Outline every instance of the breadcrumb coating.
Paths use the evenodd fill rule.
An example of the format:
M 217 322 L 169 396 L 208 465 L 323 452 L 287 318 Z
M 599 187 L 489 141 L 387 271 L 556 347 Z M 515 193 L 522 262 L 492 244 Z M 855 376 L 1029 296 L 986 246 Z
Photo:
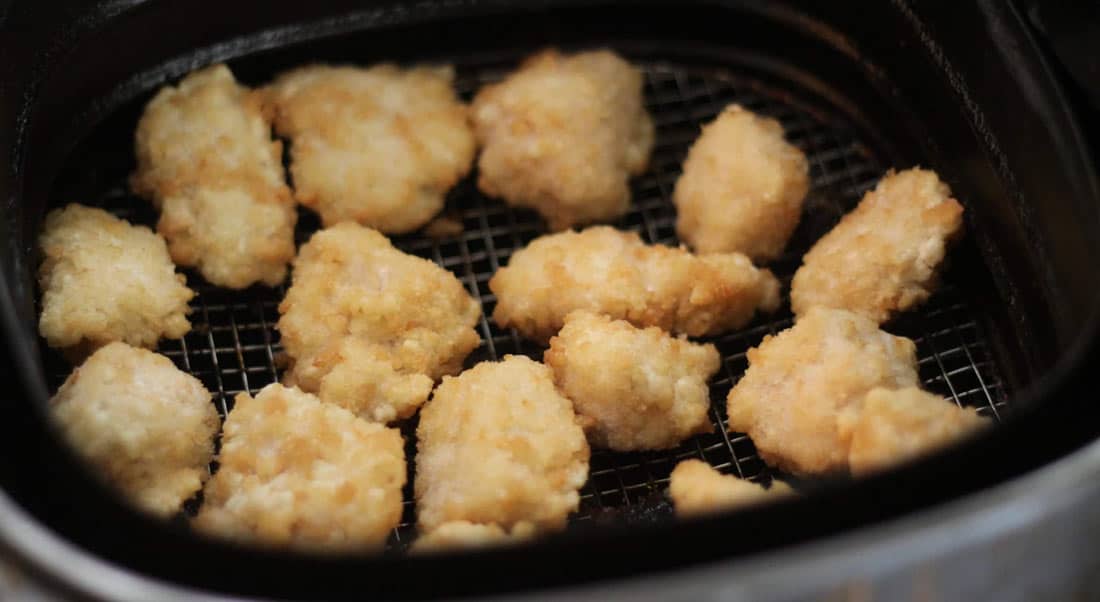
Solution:
M 952 402 L 914 387 L 893 390 L 876 387 L 867 394 L 858 413 L 848 416 L 841 428 L 851 430 L 849 458 L 852 473 L 859 475 L 882 469 L 948 445 L 991 423 L 971 408 L 961 408 Z
M 48 213 L 38 243 L 44 258 L 37 275 L 43 299 L 38 329 L 50 347 L 68 350 L 75 356 L 80 356 L 112 341 L 123 341 L 135 346 L 153 348 L 160 338 L 180 338 L 190 330 L 188 301 L 194 296 L 182 274 L 176 273 L 163 238 L 144 227 L 134 226 L 100 209 L 71 204 Z
M 799 316 L 816 306 L 844 309 L 863 314 L 880 323 L 926 300 L 937 285 L 939 267 L 944 258 L 947 244 L 961 235 L 963 207 L 951 195 L 950 189 L 931 171 L 915 168 L 900 172 L 888 172 L 875 188 L 864 196 L 857 208 L 847 215 L 806 254 L 792 281 L 791 294 L 792 309 Z
M 578 491 L 588 477 L 589 446 L 570 402 L 555 389 L 550 368 L 521 356 L 506 356 L 502 362 L 483 362 L 455 377 L 445 377 L 419 415 L 415 489 L 419 528 L 426 534 L 451 521 L 494 524 L 509 530 L 525 522 L 540 531 L 564 529 L 568 514 L 578 509 Z
M 276 383 L 267 386 L 254 398 L 245 393 L 239 394 L 224 425 L 218 470 L 206 486 L 203 505 L 193 524 L 200 530 L 229 539 L 319 551 L 339 551 L 353 549 L 379 550 L 400 520 L 402 509 L 402 489 L 407 477 L 402 436 L 397 430 L 362 420 L 342 408 L 319 401 L 317 397 Z
M 471 168 L 477 147 L 468 118 L 468 108 L 459 101 L 453 89 L 454 71 L 450 66 L 401 69 L 390 63 L 367 68 L 317 65 L 295 69 L 282 75 L 266 89 L 267 102 L 274 112 L 275 131 L 291 140 L 291 172 L 297 201 L 319 213 L 325 226 L 349 220 L 389 233 L 410 232 L 429 222 L 443 208 L 445 195 Z
M 891 335 L 878 329 L 875 323 L 864 316 L 846 311 L 815 307 L 799 318 L 793 327 L 765 338 L 759 346 L 748 351 L 749 368 L 729 393 L 727 404 L 730 431 L 748 433 L 763 460 L 776 467 L 797 474 L 813 474 L 847 470 L 850 432 L 838 426 L 849 412 L 857 412 L 865 395 L 875 387 L 899 388 L 918 385 L 915 345 L 911 340 Z
M 539 237 L 511 257 L 508 265 L 496 272 L 488 284 L 498 301 L 492 317 L 501 327 L 513 327 L 530 339 L 545 341 L 562 328 L 566 314 L 582 309 L 626 320 L 639 327 L 656 326 L 671 333 L 700 336 L 716 334 L 745 325 L 758 309 L 771 312 L 779 306 L 779 283 L 769 270 L 756 268 L 746 256 L 736 253 L 695 256 L 684 249 L 645 244 L 636 233 L 619 231 L 607 226 L 594 226 L 579 232 L 568 231 Z
M 274 286 L 285 278 L 287 265 L 294 255 L 293 232 L 297 217 L 293 199 L 285 183 L 281 161 L 282 143 L 272 140 L 270 122 L 264 114 L 257 93 L 237 83 L 227 66 L 216 65 L 191 73 L 175 87 L 166 86 L 148 103 L 136 129 L 135 144 L 138 166 L 130 181 L 134 192 L 149 199 L 162 211 L 157 229 L 167 239 L 172 257 L 179 265 L 196 267 L 206 280 L 217 285 L 240 290 L 258 282 Z
M 412 553 L 428 553 L 458 548 L 478 548 L 516 544 L 532 537 L 536 533 L 532 524 L 524 522 L 517 523 L 509 533 L 496 524 L 479 524 L 466 521 L 450 521 L 440 525 L 429 533 L 420 536 L 413 544 Z
M 119 489 L 141 509 L 167 518 L 179 511 L 182 504 L 201 488 L 207 478 L 219 421 L 209 393 L 197 379 L 181 371 L 165 356 L 114 341 L 95 352 L 67 378 L 50 402 L 52 416 L 68 442 L 98 471 L 98 475 Z
M 278 325 L 286 352 L 293 362 L 286 379 L 326 401 L 340 405 L 367 419 L 386 422 L 408 417 L 427 399 L 433 380 L 459 371 L 466 356 L 481 342 L 474 327 L 480 316 L 480 307 L 454 275 L 433 263 L 398 251 L 383 234 L 348 221 L 319 231 L 301 249 L 294 265 L 293 282 L 279 308 L 281 316 Z
M 800 220 L 803 203 L 810 186 L 808 162 L 802 151 L 785 140 L 782 126 L 776 120 L 759 116 L 737 105 L 730 105 L 713 121 L 703 127 L 702 132 L 689 151 L 673 193 L 673 201 L 677 209 L 677 232 L 680 238 L 699 253 L 740 252 L 757 261 L 773 260 L 781 254 Z
M 483 87 L 471 104 L 474 126 L 482 151 L 479 161 L 479 188 L 489 196 L 499 197 L 511 205 L 534 208 L 546 219 L 550 228 L 557 231 L 579 224 L 611 220 L 625 213 L 630 203 L 629 178 L 645 170 L 654 141 L 655 127 L 642 102 L 643 78 L 641 72 L 613 52 L 604 50 L 565 55 L 549 48 L 530 57 L 503 82 Z
M 681 517 L 702 515 L 743 506 L 761 503 L 771 499 L 788 496 L 794 493 L 790 486 L 775 479 L 767 489 L 757 483 L 721 473 L 705 462 L 695 459 L 689 459 L 679 463 L 671 473 L 669 493 L 677 516 Z
M 551 341 L 543 360 L 552 369 L 558 389 L 572 401 L 592 445 L 620 451 L 653 450 L 673 447 L 694 434 L 711 431 L 708 379 L 720 368 L 720 357 L 714 345 L 693 344 L 682 337 L 676 338 L 656 327 L 638 329 L 627 322 L 584 311 L 575 311 L 566 316 L 564 327 Z

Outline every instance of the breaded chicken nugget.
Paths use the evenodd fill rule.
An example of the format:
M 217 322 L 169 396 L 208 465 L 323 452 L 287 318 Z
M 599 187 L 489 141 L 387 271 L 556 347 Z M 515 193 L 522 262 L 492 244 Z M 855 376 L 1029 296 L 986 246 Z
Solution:
M 927 299 L 936 285 L 938 268 L 944 257 L 947 243 L 961 234 L 963 208 L 951 195 L 949 188 L 931 171 L 916 168 L 896 173 L 888 172 L 875 189 L 867 193 L 854 211 L 847 215 L 805 255 L 802 266 L 793 277 L 791 296 L 792 309 L 799 316 L 815 306 L 838 308 L 864 314 L 879 323 Z
M 639 327 L 656 326 L 673 333 L 697 336 L 716 334 L 746 324 L 757 310 L 772 311 L 779 305 L 779 283 L 769 270 L 755 268 L 747 257 L 737 253 L 696 256 L 683 249 L 644 244 L 636 233 L 619 231 L 603 225 L 576 232 L 570 231 L 539 237 L 512 256 L 507 266 L 496 272 L 488 284 L 498 301 L 492 317 L 501 327 L 513 327 L 528 338 L 544 341 L 562 328 L 566 314 L 581 308 L 628 321 Z
M 267 103 L 274 109 L 276 132 L 291 139 L 291 172 L 297 201 L 319 213 L 325 226 L 348 220 L 391 233 L 409 232 L 429 222 L 442 209 L 447 191 L 469 172 L 477 148 L 468 120 L 467 107 L 459 101 L 452 87 L 454 72 L 451 67 L 420 67 L 404 70 L 388 63 L 367 68 L 314 65 L 287 72 L 266 88 Z
M 566 316 L 564 327 L 551 341 L 543 360 L 552 369 L 558 389 L 572 401 L 592 444 L 620 451 L 661 449 L 673 447 L 692 435 L 713 430 L 708 417 L 710 406 L 707 381 L 720 368 L 720 357 L 714 345 L 693 344 L 682 337 L 677 339 L 656 327 L 639 329 L 622 320 L 616 320 L 586 311 L 575 311 Z
M 630 203 L 629 177 L 645 170 L 654 141 L 654 125 L 642 102 L 643 74 L 608 49 L 565 56 L 550 48 L 529 58 L 503 82 L 482 88 L 471 105 L 475 130 L 483 150 L 479 160 L 479 188 L 489 196 L 499 197 L 512 205 L 536 209 L 547 221 L 552 230 L 561 230 L 573 225 L 613 219 L 625 213 Z
M 803 203 L 810 186 L 808 162 L 802 151 L 784 140 L 782 125 L 776 120 L 759 116 L 737 105 L 729 105 L 715 120 L 703 127 L 702 133 L 692 146 L 683 165 L 683 173 L 676 184 L 672 199 L 677 208 L 677 232 L 680 238 L 699 253 L 740 252 L 757 262 L 775 259 L 781 254 L 800 219 Z
M 107 482 L 117 487 L 142 509 L 166 517 L 178 512 L 183 502 L 199 490 L 209 475 L 208 466 L 213 456 L 219 420 L 209 394 L 197 379 L 181 371 L 167 357 L 115 341 L 100 348 L 69 376 L 49 403 L 52 415 L 65 437 Z
M 728 395 L 729 430 L 748 433 L 764 461 L 792 473 L 811 474 L 847 470 L 850 432 L 837 426 L 847 412 L 857 412 L 864 397 L 874 387 L 898 388 L 918 385 L 915 344 L 908 339 L 891 335 L 878 329 L 875 323 L 863 316 L 846 311 L 815 307 L 799 318 L 794 326 L 773 336 L 767 336 L 759 346 L 748 351 L 749 368 Z
M 65 349 L 78 356 L 112 341 L 124 341 L 134 346 L 154 347 L 160 337 L 179 338 L 190 330 L 188 301 L 195 295 L 185 284 L 185 276 L 176 273 L 164 240 L 147 228 L 132 225 L 100 209 L 71 204 L 47 214 L 38 242 L 44 259 L 37 273 L 43 301 L 38 329 L 51 347 Z
M 947 445 L 978 429 L 989 425 L 989 421 L 981 416 L 972 408 L 961 408 L 952 402 L 914 387 L 895 390 L 875 388 L 867 394 L 858 413 L 849 415 L 841 424 L 842 429 L 850 430 L 849 463 L 854 474 L 863 474 L 885 468 Z
M 407 479 L 402 436 L 397 430 L 361 420 L 343 408 L 321 402 L 315 396 L 276 383 L 267 386 L 254 398 L 245 393 L 239 394 L 224 426 L 218 469 L 204 491 L 204 503 L 193 524 L 200 530 L 230 539 L 322 551 L 381 548 L 392 529 L 398 525 L 402 511 L 402 488 Z
M 722 474 L 703 461 L 690 459 L 679 463 L 671 473 L 669 493 L 676 513 L 680 517 L 701 515 L 753 504 L 757 504 L 768 500 L 793 494 L 793 490 L 786 484 L 773 479 L 770 488 L 766 489 L 757 483 Z
M 368 420 L 387 422 L 410 416 L 427 399 L 433 380 L 459 371 L 465 358 L 481 341 L 474 327 L 480 316 L 480 307 L 453 274 L 431 262 L 404 253 L 394 248 L 383 234 L 348 221 L 318 232 L 302 247 L 294 264 L 293 283 L 279 307 L 281 316 L 278 325 L 287 354 L 294 360 L 286 380 Z
M 422 535 L 414 542 L 411 550 L 415 553 L 433 552 L 456 548 L 477 548 L 516 544 L 532 537 L 535 533 L 534 525 L 526 522 L 517 523 L 509 533 L 496 524 L 479 524 L 466 521 L 451 521 L 441 524 L 429 533 Z
M 134 192 L 152 200 L 161 211 L 157 230 L 167 238 L 172 258 L 180 265 L 195 266 L 205 279 L 216 285 L 239 289 L 258 282 L 273 286 L 283 281 L 287 265 L 294 255 L 293 229 L 297 218 L 292 197 L 284 181 L 280 142 L 271 140 L 270 124 L 263 114 L 259 96 L 236 82 L 225 65 L 216 65 L 190 74 L 176 87 L 164 87 L 146 107 L 135 134 L 138 168 L 130 179 Z
M 579 506 L 578 491 L 588 477 L 589 446 L 570 402 L 555 389 L 550 369 L 525 357 L 507 356 L 500 362 L 483 362 L 457 377 L 445 377 L 421 412 L 417 431 L 418 443 L 415 486 L 419 528 L 427 534 L 449 521 L 495 524 L 508 531 L 525 522 L 540 531 L 564 529 L 568 514 Z

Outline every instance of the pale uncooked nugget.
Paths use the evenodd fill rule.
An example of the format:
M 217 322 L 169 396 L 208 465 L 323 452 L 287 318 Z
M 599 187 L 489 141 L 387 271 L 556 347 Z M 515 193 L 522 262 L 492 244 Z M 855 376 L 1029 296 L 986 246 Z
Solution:
M 850 416 L 840 427 L 851 430 L 849 458 L 852 473 L 857 475 L 880 470 L 948 445 L 991 423 L 971 408 L 961 408 L 952 402 L 914 387 L 895 390 L 876 388 L 867 394 L 858 413 Z
M 793 494 L 793 490 L 786 484 L 774 479 L 768 489 L 757 483 L 721 473 L 705 462 L 695 459 L 690 459 L 681 462 L 675 467 L 670 476 L 669 494 L 677 516 L 683 517 L 707 514 L 760 503 Z
M 368 68 L 320 65 L 298 68 L 280 76 L 266 88 L 266 98 L 273 111 L 276 132 L 290 139 L 291 173 L 297 201 L 319 213 L 325 226 L 350 220 L 391 234 L 412 231 L 427 223 L 442 209 L 447 191 L 469 172 L 477 149 L 466 108 L 453 91 L 454 68 L 447 66 L 401 69 L 389 63 Z
M 534 535 L 534 526 L 529 523 L 519 523 L 508 532 L 495 524 L 479 524 L 466 521 L 450 521 L 440 525 L 427 534 L 420 536 L 414 543 L 411 550 L 415 553 L 426 553 L 461 548 L 469 549 L 519 544 Z
M 454 275 L 434 263 L 398 251 L 383 234 L 348 221 L 317 232 L 301 249 L 294 265 L 293 282 L 279 308 L 282 343 L 293 363 L 287 374 L 287 381 L 319 395 L 322 400 L 340 405 L 367 419 L 386 422 L 408 417 L 426 400 L 434 380 L 459 371 L 466 356 L 481 342 L 474 327 L 480 317 L 480 307 Z
M 479 188 L 489 196 L 499 197 L 511 205 L 533 208 L 543 215 L 552 230 L 561 230 L 573 225 L 611 220 L 625 213 L 632 198 L 627 180 L 645 170 L 654 141 L 655 127 L 643 104 L 643 78 L 641 72 L 608 49 L 565 56 L 550 48 L 532 56 L 502 82 L 481 88 L 472 105 L 474 126 L 482 151 L 479 161 Z
M 673 333 L 694 336 L 712 335 L 745 325 L 758 310 L 773 311 L 779 306 L 779 283 L 770 271 L 756 268 L 746 256 L 734 253 L 696 256 L 683 249 L 644 243 L 636 233 L 616 230 L 606 226 L 594 226 L 579 232 L 569 231 L 539 237 L 514 254 L 507 265 L 496 272 L 488 284 L 498 301 L 492 317 L 501 327 L 514 327 L 524 336 L 544 342 L 563 327 L 565 315 L 575 310 L 587 310 L 626 320 L 639 327 L 656 326 Z
M 749 368 L 729 393 L 727 404 L 730 430 L 749 434 L 763 460 L 772 465 L 795 474 L 814 474 L 848 470 L 850 431 L 839 427 L 847 418 L 846 414 L 858 411 L 865 395 L 875 387 L 899 388 L 918 385 L 915 344 L 910 340 L 881 331 L 874 322 L 864 316 L 841 310 L 813 308 L 797 320 L 794 326 L 775 335 L 768 335 L 759 346 L 748 351 Z
M 450 521 L 495 524 L 508 531 L 525 522 L 540 532 L 564 529 L 568 515 L 579 507 L 579 490 L 588 476 L 589 446 L 570 402 L 555 389 L 550 369 L 525 357 L 507 355 L 502 362 L 483 362 L 455 377 L 445 377 L 419 415 L 415 487 L 419 527 L 425 534 Z
M 165 518 L 177 513 L 183 503 L 197 492 L 209 475 L 208 466 L 214 454 L 214 441 L 219 422 L 210 394 L 197 379 L 181 371 L 167 357 L 115 341 L 99 349 L 69 376 L 50 402 L 52 416 L 68 442 L 96 469 L 99 476 L 118 488 L 140 508 Z
M 205 487 L 203 506 L 193 524 L 202 531 L 234 540 L 317 551 L 377 550 L 383 546 L 392 530 L 399 524 L 402 512 L 402 488 L 407 479 L 403 440 L 398 430 L 362 420 L 342 408 L 319 401 L 315 396 L 275 383 L 263 388 L 254 399 L 246 393 L 239 394 L 224 425 L 218 470 Z
M 185 276 L 176 272 L 163 238 L 144 227 L 132 225 L 100 209 L 72 204 L 47 214 L 38 242 L 44 258 L 38 273 L 43 303 L 38 329 L 50 347 L 71 351 L 76 357 L 113 341 L 122 341 L 135 346 L 153 348 L 160 338 L 180 338 L 190 330 L 188 301 L 195 295 L 185 284 Z
M 844 309 L 866 315 L 878 323 L 885 322 L 898 312 L 906 310 L 926 300 L 937 285 L 939 267 L 943 261 L 948 243 L 961 235 L 963 207 L 951 195 L 950 189 L 931 171 L 915 168 L 900 172 L 888 172 L 875 189 L 866 193 L 857 208 L 847 215 L 806 254 L 792 281 L 791 303 L 794 313 L 801 315 L 816 306 Z
M 720 367 L 720 355 L 713 345 L 694 344 L 682 337 L 676 338 L 656 327 L 640 329 L 623 320 L 614 320 L 585 310 L 568 314 L 563 328 L 551 341 L 543 360 L 553 371 L 558 389 L 572 401 L 592 445 L 620 451 L 664 449 L 675 446 L 692 435 L 714 430 L 708 415 L 710 408 L 708 380 Z
M 166 237 L 172 257 L 179 265 L 196 267 L 206 280 L 216 285 L 240 290 L 257 282 L 275 286 L 285 279 L 287 265 L 294 256 L 293 232 L 297 217 L 293 199 L 284 180 L 281 142 L 272 140 L 270 123 L 263 111 L 258 94 L 237 83 L 227 66 L 217 65 L 189 74 L 177 87 L 165 86 L 146 107 L 134 135 L 138 166 L 130 181 L 134 192 L 148 198 L 162 211 L 157 230 Z
M 730 105 L 713 121 L 703 127 L 701 135 L 692 146 L 683 165 L 683 173 L 677 181 L 673 195 L 677 211 L 677 235 L 698 253 L 741 252 L 756 261 L 773 260 L 781 254 L 799 222 L 804 201 L 810 185 L 808 162 L 802 151 L 785 140 L 782 126 L 776 120 L 759 116 L 737 105 Z

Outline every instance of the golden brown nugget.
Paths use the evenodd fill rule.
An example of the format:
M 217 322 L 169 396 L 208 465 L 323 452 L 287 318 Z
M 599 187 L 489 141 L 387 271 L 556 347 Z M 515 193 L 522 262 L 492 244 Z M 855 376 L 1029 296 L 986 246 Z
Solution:
M 209 475 L 208 466 L 214 454 L 214 439 L 220 423 L 209 393 L 197 379 L 181 371 L 167 357 L 116 341 L 99 349 L 69 376 L 49 403 L 52 415 L 65 438 L 97 471 L 99 476 L 118 488 L 141 509 L 167 518 L 179 511 L 182 504 L 200 489 Z
M 808 163 L 803 152 L 785 140 L 782 126 L 776 120 L 759 116 L 737 105 L 730 105 L 713 121 L 703 127 L 701 135 L 692 146 L 683 165 L 683 172 L 674 189 L 673 201 L 677 208 L 677 235 L 699 253 L 740 252 L 757 261 L 773 260 L 781 254 L 800 219 L 803 203 L 810 186 Z
M 425 534 L 450 521 L 495 524 L 508 531 L 526 522 L 539 532 L 565 528 L 567 516 L 579 507 L 578 491 L 588 477 L 589 446 L 570 402 L 555 389 L 550 369 L 525 357 L 507 356 L 500 362 L 483 362 L 455 377 L 445 377 L 421 412 L 417 433 L 418 441 L 415 486 L 419 527 Z
M 519 523 L 509 532 L 494 524 L 479 524 L 466 521 L 451 521 L 442 524 L 429 533 L 422 535 L 414 542 L 411 550 L 415 553 L 428 553 L 458 548 L 478 548 L 517 544 L 532 537 L 535 533 L 534 527 L 529 523 Z
M 898 388 L 918 385 L 915 345 L 911 340 L 881 331 L 874 322 L 861 315 L 846 311 L 815 307 L 799 318 L 794 326 L 773 336 L 767 336 L 759 346 L 748 351 L 749 368 L 729 393 L 727 403 L 730 431 L 748 433 L 763 460 L 783 470 L 799 474 L 813 474 L 847 470 L 850 432 L 838 426 L 848 412 L 857 412 L 865 396 L 874 387 Z
M 292 197 L 284 181 L 280 142 L 271 140 L 271 128 L 256 93 L 237 83 L 226 66 L 216 65 L 190 74 L 175 87 L 164 87 L 146 107 L 137 127 L 135 142 L 138 166 L 130 181 L 134 192 L 152 200 L 161 212 L 157 230 L 167 238 L 172 258 L 180 265 L 196 267 L 206 280 L 217 285 L 239 290 L 255 283 L 277 285 L 285 278 L 287 265 L 294 256 L 293 232 L 297 217 Z
M 868 192 L 854 211 L 847 215 L 805 255 L 802 266 L 794 275 L 791 291 L 792 310 L 799 316 L 815 306 L 845 309 L 866 315 L 879 323 L 926 300 L 937 284 L 938 269 L 944 259 L 947 243 L 961 235 L 963 207 L 952 197 L 949 188 L 931 171 L 916 168 L 896 173 L 889 171 L 872 192 Z
M 631 195 L 627 180 L 645 170 L 654 141 L 654 125 L 643 105 L 641 72 L 611 51 L 603 50 L 565 56 L 550 48 L 532 56 L 503 82 L 482 88 L 472 104 L 474 126 L 482 151 L 479 161 L 479 188 L 489 196 L 499 197 L 511 205 L 536 209 L 546 220 L 553 231 L 579 224 L 611 220 L 627 212 Z
M 47 214 L 38 242 L 44 259 L 37 274 L 43 302 L 38 328 L 50 347 L 66 350 L 77 357 L 113 341 L 123 341 L 135 346 L 153 348 L 160 338 L 180 338 L 190 330 L 188 301 L 195 295 L 186 285 L 185 276 L 176 272 L 163 238 L 144 227 L 134 226 L 100 209 L 72 204 Z
M 245 393 L 239 394 L 224 426 L 218 470 L 205 487 L 203 506 L 193 525 L 205 532 L 234 540 L 320 551 L 340 551 L 352 549 L 380 549 L 400 520 L 402 509 L 402 488 L 407 479 L 402 436 L 397 430 L 361 420 L 343 408 L 321 402 L 315 396 L 277 384 L 270 384 L 254 398 Z
M 579 232 L 570 231 L 539 237 L 512 256 L 507 266 L 497 271 L 488 284 L 498 301 L 492 317 L 502 327 L 513 327 L 530 339 L 545 341 L 562 328 L 566 314 L 582 309 L 626 320 L 639 327 L 656 326 L 671 333 L 700 336 L 716 334 L 745 325 L 758 310 L 773 311 L 779 306 L 779 283 L 769 270 L 756 268 L 746 256 L 737 253 L 696 256 L 683 249 L 643 243 L 637 233 L 620 231 L 604 226 L 594 226 Z
M 849 461 L 853 474 L 864 474 L 889 467 L 948 445 L 989 424 L 988 420 L 982 417 L 972 408 L 961 408 L 954 403 L 915 387 L 893 390 L 876 387 L 867 394 L 858 413 L 849 416 L 841 428 L 851 429 Z
M 693 344 L 682 337 L 676 338 L 656 327 L 640 329 L 623 320 L 616 320 L 586 311 L 576 311 L 566 316 L 564 327 L 551 341 L 543 360 L 554 372 L 555 381 L 560 391 L 571 400 L 592 445 L 620 451 L 664 449 L 675 446 L 692 435 L 714 430 L 707 414 L 710 408 L 708 380 L 720 368 L 720 357 L 714 345 Z
M 786 484 L 774 479 L 768 489 L 757 483 L 722 474 L 703 461 L 691 459 L 680 462 L 671 473 L 669 493 L 677 516 L 682 517 L 702 515 L 743 506 L 756 504 L 793 494 L 793 490 Z
M 297 201 L 318 212 L 325 226 L 349 220 L 389 233 L 410 232 L 429 222 L 443 208 L 445 193 L 470 171 L 477 147 L 468 119 L 467 107 L 459 101 L 453 89 L 454 70 L 448 66 L 401 69 L 389 63 L 367 68 L 319 65 L 298 68 L 282 75 L 266 89 L 267 101 L 273 110 L 276 132 L 291 139 L 291 172 Z
M 372 421 L 389 422 L 411 416 L 429 395 L 434 380 L 459 371 L 466 356 L 481 342 L 475 328 L 481 308 L 452 273 L 433 263 L 398 251 L 383 234 L 347 221 L 318 232 L 302 247 L 294 265 L 293 282 L 279 308 L 282 343 L 293 364 L 287 372 L 287 381 Z

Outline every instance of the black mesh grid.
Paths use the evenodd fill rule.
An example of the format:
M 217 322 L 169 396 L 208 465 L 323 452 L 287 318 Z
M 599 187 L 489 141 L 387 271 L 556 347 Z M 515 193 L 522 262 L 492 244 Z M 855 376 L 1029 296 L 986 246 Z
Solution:
M 646 75 L 645 97 L 657 125 L 657 140 L 649 170 L 633 182 L 634 205 L 616 226 L 637 231 L 650 243 L 676 244 L 674 209 L 669 200 L 683 157 L 703 125 L 731 101 L 782 121 L 789 139 L 808 155 L 813 185 L 804 218 L 784 256 L 769 265 L 786 287 L 803 254 L 889 167 L 841 117 L 824 106 L 801 99 L 801 92 L 721 70 L 653 62 L 640 64 Z M 665 452 L 621 453 L 593 450 L 589 482 L 585 485 L 574 523 L 659 518 L 669 513 L 663 495 L 670 471 L 678 460 L 698 457 L 725 472 L 756 481 L 772 478 L 747 436 L 725 430 L 725 396 L 747 366 L 745 352 L 763 338 L 792 324 L 786 306 L 773 316 L 758 318 L 742 330 L 711 339 L 724 357 L 724 368 L 711 384 L 713 430 Z M 192 303 L 193 330 L 180 341 L 163 341 L 159 350 L 206 384 L 222 417 L 232 408 L 232 397 L 243 390 L 253 393 L 282 376 L 280 336 L 274 328 L 285 287 L 230 291 L 209 286 L 194 272 L 187 272 L 189 285 L 198 293 Z M 433 260 L 453 272 L 482 303 L 483 314 L 478 327 L 483 341 L 467 361 L 467 365 L 519 352 L 540 360 L 542 349 L 488 320 L 496 301 L 486 283 L 516 250 L 546 230 L 532 212 L 512 209 L 479 193 L 469 178 L 452 192 L 445 212 L 463 224 L 462 234 L 438 240 L 416 235 L 396 237 L 395 244 L 407 252 Z M 940 290 L 925 306 L 895 321 L 886 329 L 916 340 L 922 381 L 928 389 L 999 419 L 1006 407 L 1007 395 L 974 305 L 963 288 L 954 286 L 950 269 Z M 121 182 L 101 197 L 56 199 L 101 205 L 132 221 L 153 225 L 156 217 L 146 202 L 132 197 Z M 481 84 L 501 77 L 501 66 L 459 69 L 458 89 L 468 99 Z M 401 547 L 415 536 L 411 481 L 406 490 L 404 516 L 392 539 L 393 547 Z M 53 353 L 46 353 L 47 372 L 55 389 L 71 368 Z M 303 212 L 298 231 L 299 243 L 316 230 L 318 220 Z M 411 460 L 415 447 L 415 418 L 402 426 Z M 122 149 L 105 149 L 98 157 L 127 157 Z

